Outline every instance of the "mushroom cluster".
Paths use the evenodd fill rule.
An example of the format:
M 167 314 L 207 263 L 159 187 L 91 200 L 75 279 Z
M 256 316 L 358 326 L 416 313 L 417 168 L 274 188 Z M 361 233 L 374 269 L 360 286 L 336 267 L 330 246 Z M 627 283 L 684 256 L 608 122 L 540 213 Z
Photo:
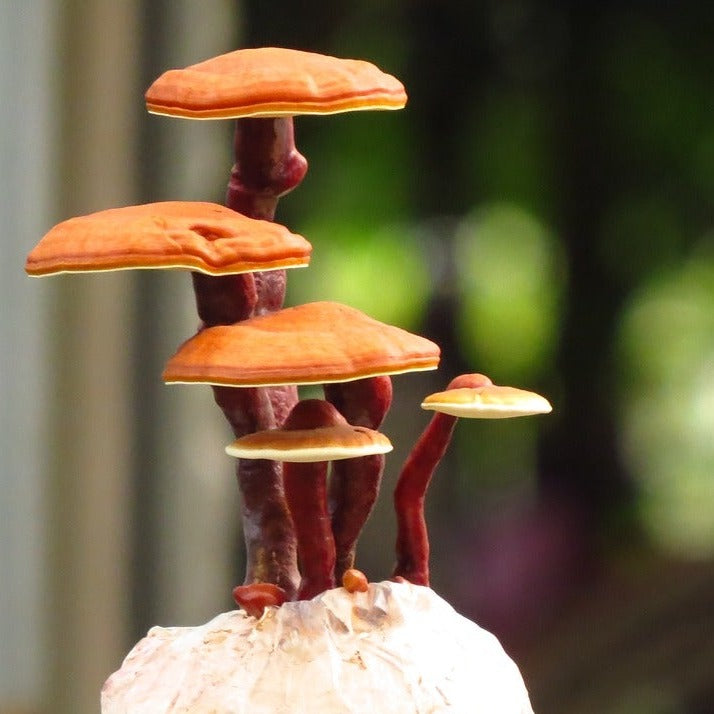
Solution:
M 423 710 L 415 702 L 429 701 L 428 711 L 477 711 L 452 702 L 477 701 L 472 678 L 442 660 L 442 679 L 419 675 L 420 659 L 404 659 L 402 673 L 415 670 L 389 694 L 379 682 L 379 656 L 368 653 L 367 640 L 379 631 L 374 651 L 386 658 L 404 637 L 423 643 L 415 629 L 430 633 L 465 627 L 455 612 L 418 591 L 429 584 L 429 550 L 423 504 L 429 481 L 445 451 L 458 417 L 500 418 L 549 412 L 550 404 L 536 393 L 495 385 L 480 373 L 454 378 L 446 391 L 427 397 L 421 407 L 437 412 L 415 445 L 400 474 L 394 497 L 398 530 L 396 565 L 390 581 L 371 585 L 354 566 L 357 538 L 375 503 L 390 442 L 379 430 L 392 401 L 391 375 L 438 368 L 439 348 L 432 341 L 373 319 L 349 306 L 327 301 L 283 308 L 287 268 L 306 267 L 312 249 L 306 240 L 273 221 L 278 198 L 300 184 L 308 165 L 294 145 L 293 116 L 404 107 L 407 96 L 400 82 L 369 63 L 280 48 L 238 50 L 158 77 L 145 94 L 149 112 L 183 118 L 236 120 L 233 162 L 225 206 L 199 202 L 168 202 L 112 209 L 65 221 L 49 231 L 27 258 L 26 270 L 31 276 L 138 268 L 166 268 L 191 270 L 200 328 L 167 362 L 162 378 L 168 383 L 209 384 L 236 438 L 225 450 L 237 460 L 247 564 L 245 580 L 232 591 L 240 610 L 227 617 L 232 624 L 211 629 L 196 650 L 195 637 L 183 631 L 151 633 L 104 686 L 102 712 L 168 711 L 178 699 L 191 703 L 191 711 L 363 711 L 382 696 L 400 697 L 402 684 L 415 700 L 404 711 Z M 335 668 L 335 649 L 318 656 L 309 647 L 325 638 L 334 645 L 341 636 L 350 652 L 348 672 L 332 671 L 335 690 L 320 703 L 289 705 L 290 694 L 278 690 L 261 702 L 254 699 L 261 690 L 249 672 L 262 672 L 277 651 L 284 666 L 306 665 L 299 679 L 310 682 L 308 663 L 327 655 Z M 490 664 L 502 662 L 509 689 L 499 709 L 489 693 L 489 712 L 528 712 L 531 707 L 516 668 L 501 651 Z M 218 674 L 205 668 L 234 629 L 233 651 L 247 646 L 257 658 L 249 664 L 243 651 Z M 324 399 L 298 399 L 299 385 L 322 384 Z M 466 662 L 481 635 L 468 629 L 458 661 Z M 261 632 L 270 630 L 271 646 L 257 647 Z M 205 688 L 204 673 L 214 689 L 204 700 L 195 699 Z M 426 646 L 423 656 L 431 660 L 439 649 Z M 426 631 L 423 617 L 438 612 Z M 368 681 L 374 692 L 355 694 Z M 418 693 L 420 681 L 428 682 L 429 693 Z M 488 688 L 498 677 L 487 676 Z M 179 677 L 172 665 L 185 669 Z

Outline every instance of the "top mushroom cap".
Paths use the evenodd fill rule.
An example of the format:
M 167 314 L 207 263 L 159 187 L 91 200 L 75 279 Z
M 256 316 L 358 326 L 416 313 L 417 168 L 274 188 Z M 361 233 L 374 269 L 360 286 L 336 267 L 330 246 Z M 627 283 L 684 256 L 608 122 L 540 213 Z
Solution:
M 552 408 L 549 402 L 543 397 L 533 392 L 511 387 L 484 383 L 484 386 L 451 388 L 431 395 L 425 398 L 421 405 L 423 409 L 436 411 L 457 417 L 476 418 L 503 418 L 550 413 Z
M 357 110 L 403 108 L 407 99 L 403 85 L 394 77 L 383 72 L 371 63 L 359 60 L 340 59 L 319 54 L 291 49 L 268 47 L 236 50 L 181 69 L 170 70 L 161 75 L 148 89 L 145 96 L 148 111 L 157 114 L 200 119 L 291 116 L 301 114 L 329 114 Z
M 221 205 L 204 202 L 173 201 L 131 206 L 106 210 L 64 221 L 50 230 L 30 253 L 26 262 L 26 272 L 34 277 L 65 272 L 109 271 L 136 268 L 169 268 L 194 270 L 212 275 L 218 275 L 304 266 L 309 262 L 311 246 L 304 238 L 273 222 L 251 219 Z
M 440 348 L 429 340 L 375 320 L 356 309 L 334 302 L 316 302 L 289 308 L 234 324 L 206 328 L 184 343 L 167 364 L 162 378 L 168 383 L 201 383 L 242 387 L 269 386 L 287 384 L 314 384 L 349 381 L 379 375 L 434 369 L 438 366 Z

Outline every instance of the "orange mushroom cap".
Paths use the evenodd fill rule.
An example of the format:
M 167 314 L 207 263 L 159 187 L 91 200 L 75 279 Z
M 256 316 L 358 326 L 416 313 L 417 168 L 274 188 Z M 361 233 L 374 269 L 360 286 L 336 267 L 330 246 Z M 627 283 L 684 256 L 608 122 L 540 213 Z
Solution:
M 450 389 L 430 395 L 420 404 L 423 409 L 441 412 L 452 416 L 470 418 L 504 418 L 549 413 L 553 410 L 548 400 L 536 393 L 512 387 L 487 384 L 474 388 L 463 387 Z
M 248 218 L 228 208 L 214 203 L 175 201 L 139 205 L 110 209 L 64 221 L 50 230 L 30 253 L 26 262 L 26 272 L 34 277 L 65 272 L 107 271 L 137 268 L 181 268 L 217 275 L 306 266 L 309 261 L 312 246 L 304 238 L 273 222 Z
M 169 383 L 200 383 L 244 387 L 289 384 L 314 384 L 349 381 L 377 375 L 434 369 L 438 366 L 440 350 L 436 344 L 424 338 L 373 319 L 356 309 L 335 302 L 317 302 L 294 307 L 229 325 L 206 328 L 185 342 L 167 364 L 163 374 L 164 380 Z
M 360 60 L 340 59 L 315 53 L 283 48 L 266 47 L 233 51 L 182 69 L 172 69 L 161 75 L 148 89 L 145 96 L 148 111 L 157 114 L 200 119 L 290 116 L 300 114 L 328 114 L 358 110 L 403 108 L 407 99 L 403 85 L 394 77 L 383 72 L 373 64 Z

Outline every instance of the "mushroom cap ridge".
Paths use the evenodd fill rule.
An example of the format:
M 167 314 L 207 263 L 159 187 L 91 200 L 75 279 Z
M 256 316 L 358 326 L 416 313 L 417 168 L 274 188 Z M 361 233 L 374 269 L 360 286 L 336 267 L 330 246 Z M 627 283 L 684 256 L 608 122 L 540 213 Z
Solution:
M 273 222 L 249 218 L 215 202 L 169 201 L 109 209 L 69 219 L 54 226 L 31 251 L 26 261 L 26 271 L 34 277 L 66 272 L 85 272 L 148 268 L 190 269 L 213 275 L 220 275 L 305 266 L 309 261 L 312 246 L 304 238 Z
M 403 108 L 407 99 L 403 84 L 367 61 L 336 58 L 315 53 L 283 48 L 265 47 L 236 50 L 181 69 L 168 70 L 151 85 L 145 95 L 148 112 L 157 114 L 200 119 L 291 116 L 301 114 L 328 114 L 359 110 Z

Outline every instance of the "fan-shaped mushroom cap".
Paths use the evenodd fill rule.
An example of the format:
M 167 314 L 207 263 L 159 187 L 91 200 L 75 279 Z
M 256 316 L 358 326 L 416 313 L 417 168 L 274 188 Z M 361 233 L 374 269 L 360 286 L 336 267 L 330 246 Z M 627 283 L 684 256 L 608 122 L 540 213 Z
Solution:
M 65 272 L 107 271 L 137 268 L 181 268 L 217 275 L 305 266 L 309 261 L 311 247 L 308 241 L 276 223 L 248 218 L 226 207 L 214 203 L 177 201 L 145 204 L 111 209 L 67 220 L 53 227 L 29 254 L 25 269 L 33 277 Z
M 328 114 L 357 110 L 403 108 L 407 98 L 403 85 L 395 78 L 383 72 L 371 63 L 359 60 L 342 59 L 291 49 L 268 47 L 236 50 L 182 69 L 170 70 L 161 75 L 146 92 L 147 109 L 152 113 L 199 119 L 290 116 L 301 114 Z
M 162 376 L 167 383 L 202 383 L 242 387 L 288 384 L 313 384 L 347 381 L 378 375 L 435 369 L 438 365 L 440 351 L 438 346 L 429 340 L 375 320 L 356 309 L 335 302 L 317 302 L 294 307 L 229 325 L 206 328 L 184 343 L 168 362 Z
M 548 413 L 552 411 L 550 403 L 543 397 L 533 392 L 511 387 L 487 384 L 474 388 L 454 388 L 433 394 L 425 398 L 421 405 L 423 409 L 435 411 L 458 417 L 475 418 L 503 418 Z

